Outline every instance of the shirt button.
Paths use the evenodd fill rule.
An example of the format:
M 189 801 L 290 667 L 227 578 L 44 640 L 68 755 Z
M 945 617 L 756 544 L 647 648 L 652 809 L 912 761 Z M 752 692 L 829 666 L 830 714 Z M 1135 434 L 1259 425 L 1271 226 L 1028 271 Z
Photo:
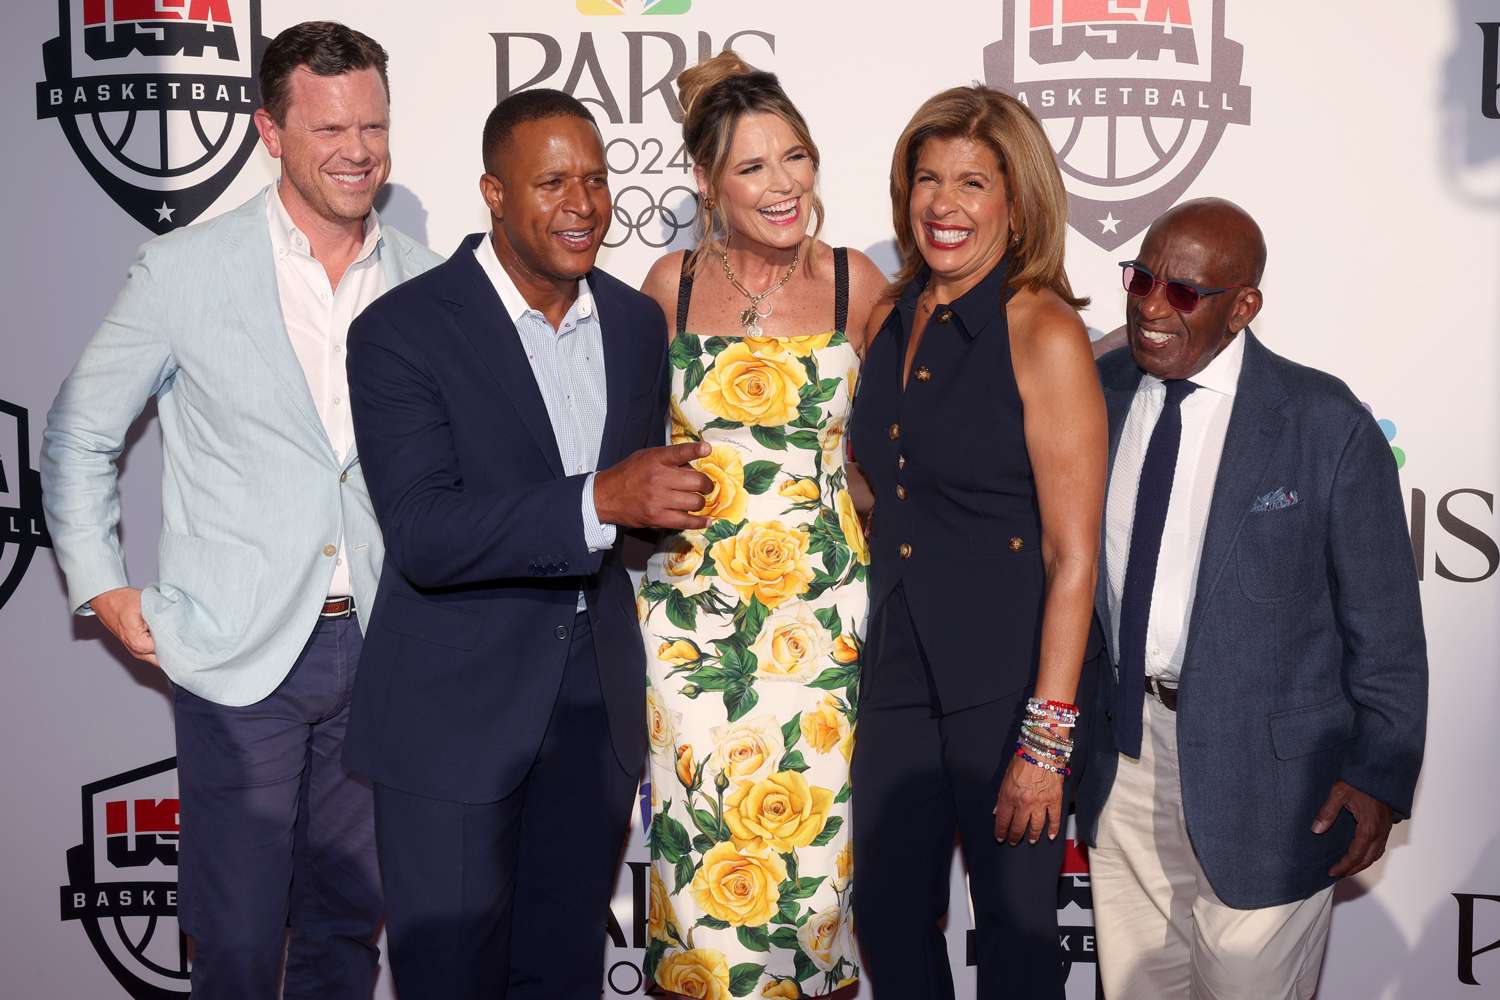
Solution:
M 554 634 L 558 640 L 564 640 L 568 638 L 569 630 L 567 626 L 559 625 L 554 628 Z
M 342 350 L 342 345 L 335 345 L 332 350 L 335 355 L 341 354 Z
M 337 551 L 336 545 L 328 544 L 323 547 L 322 552 L 325 557 L 333 557 Z
M 1009 547 L 1011 551 L 1018 552 L 1022 550 L 1024 546 L 1024 542 L 1022 538 L 1018 537 L 1012 537 L 1009 541 Z
M 945 324 L 951 321 L 953 315 L 952 310 L 945 308 L 936 313 L 935 318 L 937 322 Z
M 337 395 L 333 397 L 332 401 L 335 406 L 340 405 L 342 401 L 341 397 Z
M 340 481 L 342 483 L 346 483 L 348 480 L 348 471 L 341 472 Z
M 918 368 L 915 373 L 916 379 L 920 382 L 928 382 L 931 378 L 931 374 L 930 369 L 924 365 Z
M 904 560 L 910 558 L 912 551 L 912 546 L 908 543 L 901 543 L 898 548 L 898 554 L 900 558 Z
M 893 441 L 898 440 L 900 436 L 900 427 L 899 423 L 894 423 L 889 426 L 888 432 L 889 438 Z
M 898 484 L 895 490 L 897 498 L 903 501 L 907 499 L 908 495 L 906 488 L 902 485 Z
M 898 455 L 898 469 L 904 469 L 906 462 L 904 455 Z

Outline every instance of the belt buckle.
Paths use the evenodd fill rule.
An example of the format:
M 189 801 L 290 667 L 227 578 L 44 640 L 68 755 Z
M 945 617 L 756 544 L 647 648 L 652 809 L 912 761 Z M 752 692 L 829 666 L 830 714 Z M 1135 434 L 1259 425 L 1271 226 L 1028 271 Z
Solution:
M 354 602 L 351 596 L 326 598 L 319 616 L 323 620 L 334 620 L 350 618 L 354 611 Z
M 1145 680 L 1146 691 L 1156 698 L 1160 703 L 1170 711 L 1176 712 L 1178 690 L 1177 686 L 1169 686 L 1162 683 L 1159 679 L 1148 676 Z

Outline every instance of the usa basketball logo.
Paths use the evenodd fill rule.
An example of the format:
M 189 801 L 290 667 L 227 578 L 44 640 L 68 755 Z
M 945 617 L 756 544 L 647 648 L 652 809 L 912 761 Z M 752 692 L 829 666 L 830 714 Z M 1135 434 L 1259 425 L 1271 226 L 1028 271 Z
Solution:
M 258 138 L 251 119 L 260 102 L 253 72 L 268 41 L 261 35 L 260 0 L 59 0 L 60 35 L 42 47 L 46 80 L 37 85 L 37 119 L 57 119 L 72 148 L 99 186 L 132 217 L 158 234 L 194 221 L 223 193 L 248 158 Z
M 1225 0 L 1003 0 L 1003 37 L 983 50 L 986 83 L 1015 95 L 1040 119 L 1054 147 L 1069 195 L 1070 225 L 1106 251 L 1114 250 L 1144 230 L 1182 196 L 1210 159 L 1229 125 L 1250 123 L 1250 89 L 1241 83 L 1243 47 L 1224 36 Z
M 88 784 L 82 788 L 83 842 L 67 851 L 68 884 L 60 888 L 62 920 L 78 920 L 97 954 L 132 1000 L 174 1000 L 190 995 L 190 969 L 185 940 L 177 925 L 177 874 L 179 823 L 175 757 Z
M 38 547 L 51 547 L 51 540 L 46 527 L 41 504 L 41 487 L 39 473 L 31 468 L 28 413 L 25 408 L 0 399 L 0 607 L 4 606 L 19 585 Z

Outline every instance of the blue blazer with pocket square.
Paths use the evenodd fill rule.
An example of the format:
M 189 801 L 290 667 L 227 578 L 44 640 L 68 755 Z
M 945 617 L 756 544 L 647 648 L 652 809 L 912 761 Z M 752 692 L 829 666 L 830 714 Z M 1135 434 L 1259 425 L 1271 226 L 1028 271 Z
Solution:
M 1326 872 L 1348 848 L 1355 828 L 1347 811 L 1325 835 L 1314 834 L 1310 826 L 1335 781 L 1341 780 L 1389 805 L 1400 819 L 1409 816 L 1424 745 L 1428 678 L 1425 642 L 1416 574 L 1394 458 L 1375 420 L 1341 381 L 1271 353 L 1247 328 L 1244 361 L 1208 516 L 1178 693 L 1177 720 L 1183 807 L 1194 852 L 1217 895 L 1232 908 L 1260 908 L 1306 898 L 1335 881 Z M 1077 804 L 1081 834 L 1091 843 L 1119 761 L 1111 729 L 1118 650 L 1111 649 L 1099 677 L 1095 741 Z M 1098 361 L 1109 414 L 1111 463 L 1141 375 L 1127 346 Z M 1101 567 L 1095 607 L 1107 623 L 1106 569 Z
M 372 303 L 351 327 L 347 357 L 352 411 L 367 482 L 386 543 L 386 563 L 362 654 L 344 753 L 349 768 L 391 788 L 450 802 L 498 802 L 518 785 L 536 757 L 562 680 L 580 587 L 585 593 L 610 733 L 621 767 L 634 776 L 645 760 L 645 662 L 631 582 L 618 548 L 591 553 L 585 541 L 581 501 L 586 475 L 566 475 L 545 405 L 517 331 L 473 252 L 483 235 L 471 235 L 448 261 Z M 598 464 L 605 469 L 641 448 L 665 443 L 667 327 L 655 302 L 597 268 L 586 275 L 602 327 L 607 407 Z

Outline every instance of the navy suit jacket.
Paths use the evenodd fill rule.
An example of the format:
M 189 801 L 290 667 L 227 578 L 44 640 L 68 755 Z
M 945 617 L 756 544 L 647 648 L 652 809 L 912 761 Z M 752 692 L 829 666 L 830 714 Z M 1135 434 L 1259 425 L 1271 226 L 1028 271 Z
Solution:
M 1350 845 L 1354 823 L 1347 812 L 1322 836 L 1309 829 L 1318 810 L 1338 778 L 1390 805 L 1400 818 L 1409 815 L 1424 747 L 1428 666 L 1417 581 L 1393 455 L 1375 420 L 1341 381 L 1273 354 L 1246 329 L 1245 356 L 1209 512 L 1180 682 L 1177 718 L 1183 805 L 1192 845 L 1213 889 L 1232 908 L 1259 908 L 1305 898 L 1333 882 L 1325 873 Z M 1102 718 L 1078 800 L 1080 829 L 1091 844 L 1118 762 L 1109 715 L 1117 679 L 1107 662 L 1100 675 L 1096 722 Z M 1098 361 L 1109 413 L 1111 468 L 1125 418 L 1142 375 L 1125 347 Z M 1096 608 L 1107 623 L 1107 567 L 1101 567 Z
M 623 768 L 634 776 L 645 758 L 644 654 L 630 581 L 618 551 L 589 552 L 580 513 L 585 475 L 565 475 L 548 415 L 516 329 L 472 252 L 482 235 L 472 235 L 444 264 L 378 298 L 351 325 L 347 357 L 352 413 L 366 479 L 386 544 L 386 562 L 358 669 L 345 753 L 350 769 L 403 791 L 451 801 L 490 802 L 507 796 L 525 776 L 541 743 L 563 675 L 579 588 L 586 596 L 613 745 Z M 667 335 L 664 315 L 653 301 L 597 268 L 587 275 L 602 326 L 608 404 L 598 466 L 605 469 L 642 447 L 662 443 L 665 415 Z

